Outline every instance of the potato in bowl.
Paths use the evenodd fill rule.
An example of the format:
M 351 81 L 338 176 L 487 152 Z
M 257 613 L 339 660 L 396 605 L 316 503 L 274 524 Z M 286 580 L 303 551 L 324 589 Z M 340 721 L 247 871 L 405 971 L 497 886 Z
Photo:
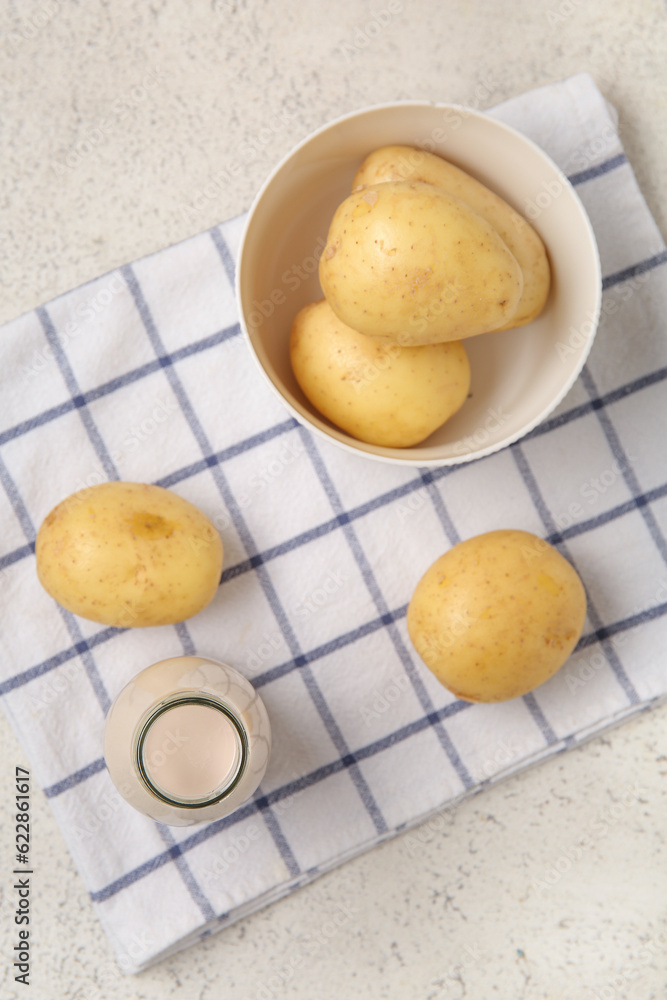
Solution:
M 487 333 L 507 324 L 516 312 L 523 292 L 523 276 L 520 266 L 496 230 L 462 200 L 433 185 L 416 181 L 391 181 L 363 188 L 349 195 L 337 209 L 330 224 L 326 246 L 320 259 L 319 276 L 325 298 L 340 320 L 362 334 L 390 339 L 405 346 L 436 344 Z
M 359 333 L 341 322 L 323 298 L 319 302 L 306 305 L 299 312 L 291 328 L 290 351 L 292 367 L 301 388 L 317 410 L 357 439 L 384 447 L 404 448 L 420 443 L 458 411 L 465 402 L 470 384 L 470 368 L 464 345 L 459 341 L 420 346 L 403 346 Z

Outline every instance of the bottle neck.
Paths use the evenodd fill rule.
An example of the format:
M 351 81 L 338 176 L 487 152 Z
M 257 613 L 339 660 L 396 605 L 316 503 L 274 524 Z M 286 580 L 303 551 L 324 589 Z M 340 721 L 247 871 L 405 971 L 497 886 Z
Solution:
M 248 738 L 243 722 L 226 704 L 208 693 L 180 691 L 167 697 L 154 706 L 137 727 L 134 754 L 135 765 L 140 779 L 149 792 L 165 803 L 178 808 L 195 809 L 215 804 L 228 796 L 240 781 L 247 767 L 249 752 Z

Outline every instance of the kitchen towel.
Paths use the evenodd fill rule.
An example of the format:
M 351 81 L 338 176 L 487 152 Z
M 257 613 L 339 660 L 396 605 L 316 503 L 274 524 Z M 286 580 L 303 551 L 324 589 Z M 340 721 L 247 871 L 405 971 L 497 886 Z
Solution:
M 667 454 L 664 425 L 667 369 L 667 253 L 619 141 L 616 117 L 589 75 L 582 74 L 509 101 L 489 112 L 529 136 L 553 158 L 577 189 L 598 239 L 605 284 L 600 329 L 584 372 L 555 413 L 525 439 L 483 460 L 443 469 L 402 468 L 349 454 L 298 426 L 262 379 L 240 332 L 233 288 L 234 265 L 244 216 L 110 273 L 10 323 L 0 331 L 2 557 L 2 702 L 49 802 L 123 969 L 134 972 L 272 902 L 338 864 L 496 780 L 572 746 L 658 703 L 667 693 Z M 471 705 L 449 695 L 418 659 L 406 633 L 406 607 L 417 580 L 432 561 L 459 540 L 498 527 L 527 529 L 553 542 L 582 575 L 589 599 L 585 631 L 573 656 L 557 675 L 530 695 L 500 705 Z M 267 776 L 252 801 L 224 820 L 186 829 L 161 826 L 132 810 L 114 791 L 101 756 L 105 714 L 118 691 L 140 669 L 161 658 L 192 652 L 231 663 L 257 685 L 271 717 L 275 742 Z M 218 595 L 206 610 L 184 624 L 143 630 L 106 628 L 59 609 L 36 581 L 34 548 L 35 532 L 51 507 L 76 489 L 113 479 L 158 483 L 193 501 L 211 517 L 225 541 L 225 567 Z M 527 212 L 558 210 L 557 191 L 546 189 Z

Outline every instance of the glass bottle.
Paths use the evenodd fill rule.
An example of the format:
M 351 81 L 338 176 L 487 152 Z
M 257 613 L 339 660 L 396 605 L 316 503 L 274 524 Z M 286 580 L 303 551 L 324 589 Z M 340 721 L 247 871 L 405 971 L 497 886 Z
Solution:
M 234 811 L 251 797 L 265 774 L 271 747 L 271 728 L 265 706 L 250 682 L 234 668 L 210 659 L 196 656 L 180 656 L 156 662 L 139 673 L 119 692 L 107 716 L 104 737 L 104 754 L 111 779 L 122 796 L 137 810 L 167 825 L 182 826 L 218 819 Z

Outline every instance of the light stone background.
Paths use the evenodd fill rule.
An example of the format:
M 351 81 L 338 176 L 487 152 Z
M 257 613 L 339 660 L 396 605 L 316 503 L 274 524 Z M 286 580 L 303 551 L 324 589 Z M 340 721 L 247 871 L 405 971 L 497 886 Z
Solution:
M 6 0 L 0 7 L 1 126 L 0 321 L 8 320 L 89 279 L 243 212 L 275 162 L 310 131 L 338 115 L 375 102 L 414 98 L 453 101 L 484 108 L 530 88 L 588 69 L 619 112 L 622 139 L 654 217 L 667 236 L 667 7 L 658 0 L 374 0 L 370 3 L 171 0 Z M 538 1000 L 663 1000 L 667 997 L 666 706 L 459 805 L 439 818 L 346 864 L 290 897 L 136 977 L 122 977 L 44 797 L 33 794 L 34 868 L 32 986 L 15 986 L 9 968 L 14 937 L 11 913 L 0 912 L 1 998 L 89 1000 L 287 998 Z M 0 716 L 1 760 L 0 893 L 12 903 L 13 815 L 10 797 L 13 766 L 28 763 L 4 716 Z M 587 831 L 592 845 L 568 863 L 568 852 Z

